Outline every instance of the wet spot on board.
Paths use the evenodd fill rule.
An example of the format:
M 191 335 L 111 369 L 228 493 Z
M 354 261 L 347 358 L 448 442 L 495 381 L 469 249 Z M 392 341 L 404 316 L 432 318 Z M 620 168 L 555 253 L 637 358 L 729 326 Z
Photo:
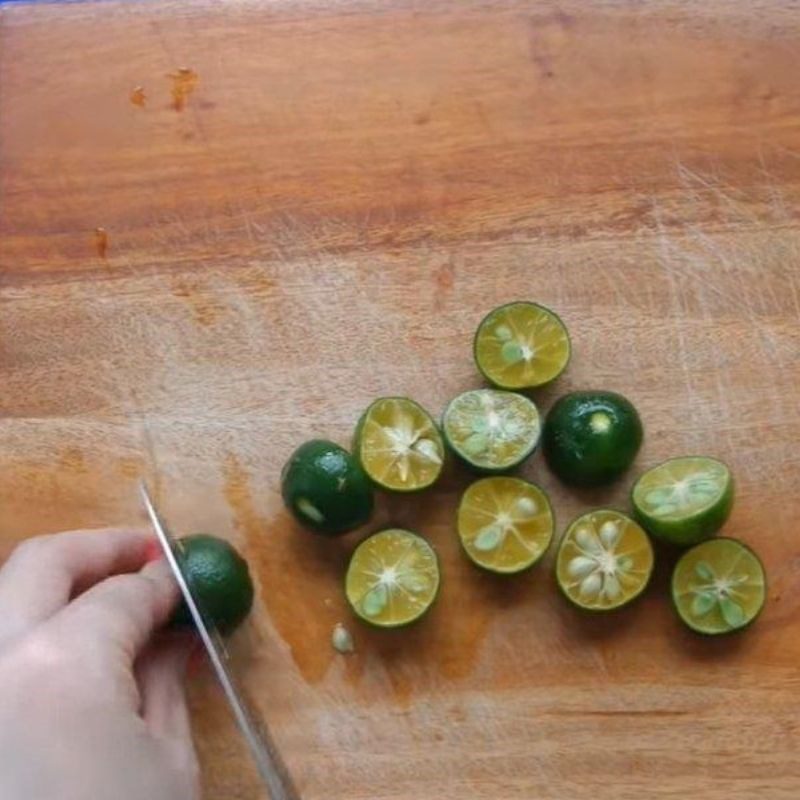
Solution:
M 211 294 L 210 290 L 198 282 L 185 279 L 175 281 L 172 291 L 173 296 L 182 300 L 188 305 L 194 319 L 200 326 L 212 326 L 224 311 L 225 307 L 218 299 Z
M 269 520 L 259 513 L 253 498 L 250 476 L 238 458 L 230 453 L 223 465 L 224 495 L 232 512 L 235 528 L 244 536 L 246 557 L 261 588 L 260 598 L 277 633 L 287 645 L 297 669 L 308 683 L 317 683 L 324 677 L 335 657 L 341 658 L 331 646 L 331 633 L 336 622 L 350 622 L 340 588 L 350 548 L 340 540 L 328 540 L 298 529 L 283 513 Z M 346 658 L 347 670 L 358 671 L 357 653 Z
M 447 679 L 466 679 L 473 671 L 496 612 L 519 600 L 525 589 L 509 592 L 507 583 L 502 587 L 484 583 L 483 576 L 465 559 L 453 530 L 453 512 L 462 488 L 458 480 L 449 474 L 433 496 L 422 497 L 411 507 L 403 497 L 382 497 L 383 507 L 378 513 L 387 522 L 419 532 L 429 540 L 437 552 L 445 579 L 436 602 L 426 616 L 416 624 L 398 631 L 373 629 L 365 626 L 360 636 L 359 652 L 374 652 L 385 669 L 394 700 L 399 706 L 407 706 L 420 691 L 424 692 L 431 676 L 439 675 Z
M 409 505 L 406 498 L 382 497 L 368 530 L 332 540 L 303 531 L 283 512 L 270 517 L 258 511 L 251 477 L 239 458 L 231 453 L 223 464 L 224 494 L 233 515 L 234 527 L 243 535 L 245 554 L 261 589 L 260 600 L 277 634 L 286 643 L 300 675 L 311 684 L 321 681 L 337 661 L 341 678 L 357 692 L 363 702 L 384 702 L 388 692 L 394 705 L 405 709 L 431 689 L 434 681 L 468 679 L 473 673 L 495 616 L 524 601 L 531 585 L 526 581 L 510 581 L 483 575 L 464 558 L 452 529 L 452 515 L 462 488 L 460 479 L 450 474 L 436 494 Z M 432 611 L 417 624 L 401 630 L 378 630 L 355 620 L 344 598 L 343 581 L 351 552 L 364 533 L 394 524 L 424 534 L 437 550 L 446 579 Z M 356 643 L 356 652 L 343 657 L 331 646 L 331 630 L 340 622 L 350 628 Z M 274 487 L 256 487 L 258 491 L 278 489 Z

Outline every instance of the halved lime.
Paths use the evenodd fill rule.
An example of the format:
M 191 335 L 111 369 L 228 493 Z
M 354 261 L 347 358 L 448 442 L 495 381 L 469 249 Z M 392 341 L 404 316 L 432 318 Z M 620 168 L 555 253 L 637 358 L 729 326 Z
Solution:
M 569 337 L 565 326 L 556 314 L 543 306 L 530 302 L 515 302 L 494 309 L 480 323 L 474 339 L 474 357 L 479 370 L 495 386 L 506 389 L 524 389 L 542 386 L 556 379 L 567 366 L 571 351 Z
M 652 575 L 654 560 L 653 549 L 647 534 L 636 522 L 616 510 L 598 509 L 582 515 L 569 525 L 560 543 L 556 563 L 556 579 L 564 595 L 579 608 L 592 611 L 611 611 L 627 605 L 644 591 Z
M 468 557 L 477 565 L 495 573 L 513 574 L 531 567 L 544 555 L 552 539 L 554 527 L 554 518 L 548 497 L 538 486 L 518 478 L 497 476 L 481 479 L 469 486 L 463 494 L 458 512 L 457 525 L 461 543 Z
M 731 472 L 723 462 L 709 457 L 691 456 L 670 459 L 647 471 L 636 482 L 632 491 L 632 501 L 636 518 L 654 536 L 673 544 L 684 546 L 695 544 L 715 534 L 729 517 L 733 505 L 734 487 Z
M 356 615 L 370 624 L 381 627 L 399 627 L 419 619 L 433 604 L 439 589 L 440 575 L 437 556 L 429 544 L 421 537 L 407 530 L 390 528 L 371 535 L 360 544 L 353 553 L 347 571 L 345 585 L 346 597 Z
M 766 597 L 766 580 L 763 566 L 753 551 L 741 542 L 730 538 L 721 537 L 701 543 L 684 553 L 674 568 L 671 585 L 673 602 L 680 619 L 693 631 L 708 635 L 719 635 L 739 630 L 749 625 L 762 610 Z
M 417 403 L 407 398 L 390 397 L 379 399 L 372 403 L 360 420 L 356 431 L 354 449 L 356 455 L 368 476 L 378 485 L 387 490 L 399 492 L 418 491 L 431 486 L 441 474 L 444 463 L 444 446 L 442 438 L 431 416 Z
M 533 402 L 520 394 L 492 389 L 481 389 L 464 392 L 450 402 L 443 415 L 443 430 L 446 441 L 455 452 L 472 467 L 484 472 L 501 472 L 517 466 L 532 453 L 539 441 L 541 425 L 538 410 Z

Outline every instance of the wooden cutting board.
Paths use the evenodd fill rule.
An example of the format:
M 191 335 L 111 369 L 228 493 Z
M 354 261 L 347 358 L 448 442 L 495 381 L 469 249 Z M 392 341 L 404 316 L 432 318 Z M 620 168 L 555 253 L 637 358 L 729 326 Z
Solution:
M 246 685 L 272 728 L 306 800 L 489 800 L 796 799 L 800 793 L 800 634 L 798 630 L 800 451 L 800 8 L 791 0 L 731 1 L 328 0 L 217 3 L 157 1 L 8 5 L 0 15 L 0 556 L 25 536 L 68 528 L 142 522 L 135 481 L 148 475 L 175 530 L 226 535 L 247 554 L 260 587 L 256 612 L 232 645 Z M 639 405 L 647 430 L 637 469 L 687 451 L 715 454 L 733 465 L 739 497 L 726 533 L 746 540 L 762 555 L 770 577 L 769 603 L 758 625 L 741 638 L 704 642 L 679 628 L 666 597 L 668 558 L 643 602 L 611 619 L 583 618 L 567 608 L 555 589 L 550 562 L 518 580 L 495 581 L 469 567 L 455 545 L 452 514 L 468 477 L 454 469 L 440 488 L 417 501 L 382 500 L 375 525 L 392 520 L 425 533 L 441 553 L 446 584 L 435 612 L 416 629 L 381 635 L 350 621 L 341 593 L 342 570 L 358 536 L 324 542 L 295 529 L 281 507 L 278 471 L 295 445 L 314 435 L 347 442 L 358 415 L 375 396 L 411 395 L 438 414 L 450 396 L 479 383 L 471 358 L 471 336 L 482 315 L 498 303 L 533 298 L 559 311 L 574 337 L 574 361 L 557 386 L 535 397 L 544 410 L 560 392 L 581 386 L 619 390 Z M 249 760 L 210 674 L 199 673 L 190 686 L 208 799 L 261 797 Z M 628 479 L 606 491 L 575 493 L 559 486 L 536 455 L 524 472 L 551 492 L 561 526 L 591 504 L 627 505 Z M 330 629 L 340 620 L 353 627 L 358 653 L 341 657 L 330 648 Z

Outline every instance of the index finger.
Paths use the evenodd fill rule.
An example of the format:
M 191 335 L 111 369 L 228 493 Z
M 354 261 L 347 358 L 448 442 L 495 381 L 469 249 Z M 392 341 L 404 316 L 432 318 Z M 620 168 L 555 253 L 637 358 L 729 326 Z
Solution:
M 77 594 L 111 575 L 137 571 L 148 561 L 153 545 L 152 532 L 147 529 L 99 529 L 61 533 L 28 539 L 16 548 L 0 571 L 0 640 L 10 638 L 49 618 L 62 608 Z
M 163 558 L 149 564 L 137 573 L 116 576 L 100 582 L 64 609 L 48 624 L 60 632 L 65 641 L 92 643 L 83 649 L 96 655 L 121 655 L 130 665 L 158 628 L 166 623 L 179 600 L 180 592 L 168 563 Z

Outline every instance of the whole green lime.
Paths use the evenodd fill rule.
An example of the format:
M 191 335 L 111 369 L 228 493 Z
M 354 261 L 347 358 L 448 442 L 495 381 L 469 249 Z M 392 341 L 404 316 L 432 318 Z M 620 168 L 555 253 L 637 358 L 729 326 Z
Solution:
M 314 532 L 326 535 L 338 535 L 357 527 L 368 520 L 374 507 L 374 497 L 371 483 L 362 467 L 350 453 L 335 443 L 324 440 L 312 440 L 302 444 L 292 455 L 282 471 L 282 496 L 287 508 L 303 526 Z
M 221 633 L 229 634 L 238 627 L 250 612 L 254 596 L 254 590 L 247 563 L 229 542 L 208 534 L 195 534 L 179 540 L 176 556 L 181 565 L 188 584 L 196 597 L 203 613 L 208 615 Z M 192 625 L 191 613 L 185 603 L 180 604 L 173 616 L 172 623 L 179 626 Z
M 571 485 L 587 487 L 604 485 L 616 479 L 629 468 L 639 450 L 643 437 L 643 429 L 639 415 L 632 403 L 622 395 L 606 391 L 577 391 L 561 397 L 548 412 L 543 431 L 543 451 L 548 464 L 560 479 Z

